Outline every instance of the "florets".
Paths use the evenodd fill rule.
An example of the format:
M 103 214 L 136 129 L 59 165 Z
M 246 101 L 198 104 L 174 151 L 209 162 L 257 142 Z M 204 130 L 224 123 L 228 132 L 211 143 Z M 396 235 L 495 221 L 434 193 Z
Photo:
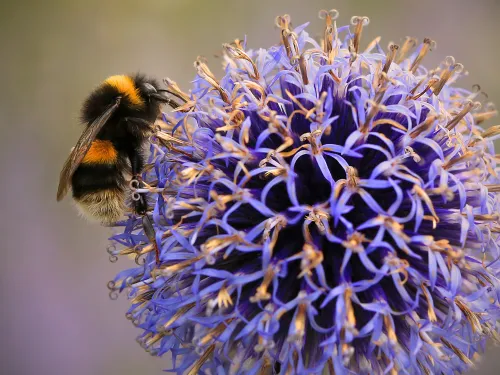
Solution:
M 496 114 L 492 108 L 480 109 L 477 90 L 470 91 L 455 87 L 455 82 L 465 71 L 450 56 L 435 70 L 426 70 L 420 63 L 435 44 L 427 38 L 419 45 L 411 38 L 384 51 L 377 39 L 362 49 L 361 34 L 369 19 L 354 16 L 351 26 L 336 28 L 336 12 L 321 12 L 326 24 L 322 42 L 310 38 L 303 25 L 292 29 L 288 15 L 276 18 L 282 42 L 267 49 L 248 50 L 244 40 L 224 45 L 225 76 L 219 81 L 200 58 L 195 64 L 197 75 L 189 95 L 168 79 L 168 90 L 185 103 L 173 113 L 165 114 L 151 147 L 151 170 L 143 176 L 155 204 L 153 214 L 161 264 L 156 265 L 152 245 L 147 243 L 138 218 L 131 217 L 113 240 L 125 246 L 111 249 L 112 255 L 133 254 L 145 261 L 138 267 L 122 272 L 110 285 L 113 291 L 129 288 L 132 306 L 127 316 L 144 331 L 138 341 L 154 355 L 173 354 L 174 372 L 193 374 L 267 374 L 277 370 L 284 374 L 380 374 L 384 373 L 447 374 L 468 369 L 488 337 L 498 337 L 499 183 L 493 141 L 500 133 L 498 126 L 484 131 L 479 124 Z

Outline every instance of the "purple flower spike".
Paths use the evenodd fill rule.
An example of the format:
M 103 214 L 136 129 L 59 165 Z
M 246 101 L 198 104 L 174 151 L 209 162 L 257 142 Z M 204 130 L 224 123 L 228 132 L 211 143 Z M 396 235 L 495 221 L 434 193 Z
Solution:
M 319 13 L 326 23 L 321 43 L 308 36 L 305 25 L 292 29 L 288 15 L 276 19 L 282 42 L 267 49 L 247 50 L 244 40 L 224 45 L 225 76 L 219 81 L 201 59 L 194 64 L 198 74 L 188 95 L 167 79 L 168 91 L 184 103 L 178 110 L 165 114 L 152 140 L 150 168 L 144 175 L 145 187 L 135 192 L 147 192 L 154 203 L 152 214 L 161 263 L 155 263 L 154 247 L 144 233 L 141 219 L 133 216 L 123 223 L 123 231 L 112 238 L 120 245 L 109 250 L 112 255 L 136 255 L 139 266 L 119 274 L 110 285 L 113 293 L 127 289 L 132 305 L 127 315 L 143 332 L 138 342 L 153 355 L 172 354 L 174 374 L 235 374 L 453 374 L 466 371 L 478 357 L 489 337 L 498 340 L 500 248 L 500 183 L 493 140 L 500 135 L 500 126 L 483 130 L 479 124 L 497 114 L 493 108 L 479 109 L 480 89 L 466 90 L 454 86 L 464 68 L 450 56 L 435 70 L 427 70 L 420 64 L 435 43 L 427 38 L 419 45 L 413 38 L 383 51 L 378 38 L 362 49 L 361 34 L 369 18 L 353 17 L 351 27 L 336 28 L 336 11 Z

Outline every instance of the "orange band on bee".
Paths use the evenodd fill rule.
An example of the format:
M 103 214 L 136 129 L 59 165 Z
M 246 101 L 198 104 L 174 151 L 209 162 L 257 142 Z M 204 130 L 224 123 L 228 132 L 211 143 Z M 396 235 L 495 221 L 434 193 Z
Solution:
M 115 75 L 107 78 L 104 83 L 109 85 L 117 89 L 123 96 L 127 97 L 130 102 L 134 105 L 138 107 L 143 107 L 145 103 L 141 97 L 138 89 L 135 85 L 133 80 L 131 77 L 124 75 Z
M 89 150 L 86 154 L 81 163 L 90 164 L 112 164 L 117 161 L 118 153 L 111 141 L 105 140 L 94 140 Z

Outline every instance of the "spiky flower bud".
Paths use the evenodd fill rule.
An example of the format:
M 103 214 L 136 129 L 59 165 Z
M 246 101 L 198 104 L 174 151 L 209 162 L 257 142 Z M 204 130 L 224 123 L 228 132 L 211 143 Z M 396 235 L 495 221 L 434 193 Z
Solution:
M 224 45 L 225 76 L 218 80 L 201 58 L 195 62 L 197 75 L 189 95 L 168 79 L 168 91 L 183 101 L 183 106 L 165 116 L 152 140 L 150 170 L 144 174 L 145 187 L 135 192 L 149 192 L 155 203 L 152 215 L 159 252 L 159 264 L 138 217 L 132 216 L 123 223 L 123 232 L 112 237 L 121 246 L 110 249 L 112 256 L 131 254 L 144 261 L 137 267 L 124 271 L 110 284 L 113 294 L 128 287 L 132 305 L 127 316 L 144 331 L 138 341 L 153 355 L 173 354 L 173 372 L 180 374 L 347 374 L 453 374 L 469 368 L 489 337 L 498 338 L 500 245 L 498 157 L 491 142 L 500 134 L 500 127 L 480 128 L 480 123 L 496 114 L 492 108 L 480 109 L 478 91 L 454 87 L 464 68 L 450 56 L 435 70 L 427 70 L 420 64 L 435 43 L 427 38 L 419 45 L 410 37 L 400 46 L 392 45 L 384 52 L 378 38 L 363 49 L 361 36 L 369 18 L 353 17 L 351 26 L 336 28 L 336 11 L 319 13 L 326 23 L 321 43 L 308 36 L 304 25 L 292 29 L 288 15 L 276 18 L 281 44 L 266 49 L 248 50 L 244 40 Z

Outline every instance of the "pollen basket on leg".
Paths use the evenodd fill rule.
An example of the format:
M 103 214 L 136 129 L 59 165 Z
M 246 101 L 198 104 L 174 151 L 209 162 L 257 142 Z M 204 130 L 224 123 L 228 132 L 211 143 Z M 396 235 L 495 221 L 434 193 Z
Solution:
M 135 84 L 133 79 L 129 76 L 125 75 L 114 75 L 106 79 L 104 83 L 109 85 L 113 87 L 121 94 L 129 100 L 132 105 L 140 108 L 144 106 L 144 101 L 141 97 L 138 89 Z

